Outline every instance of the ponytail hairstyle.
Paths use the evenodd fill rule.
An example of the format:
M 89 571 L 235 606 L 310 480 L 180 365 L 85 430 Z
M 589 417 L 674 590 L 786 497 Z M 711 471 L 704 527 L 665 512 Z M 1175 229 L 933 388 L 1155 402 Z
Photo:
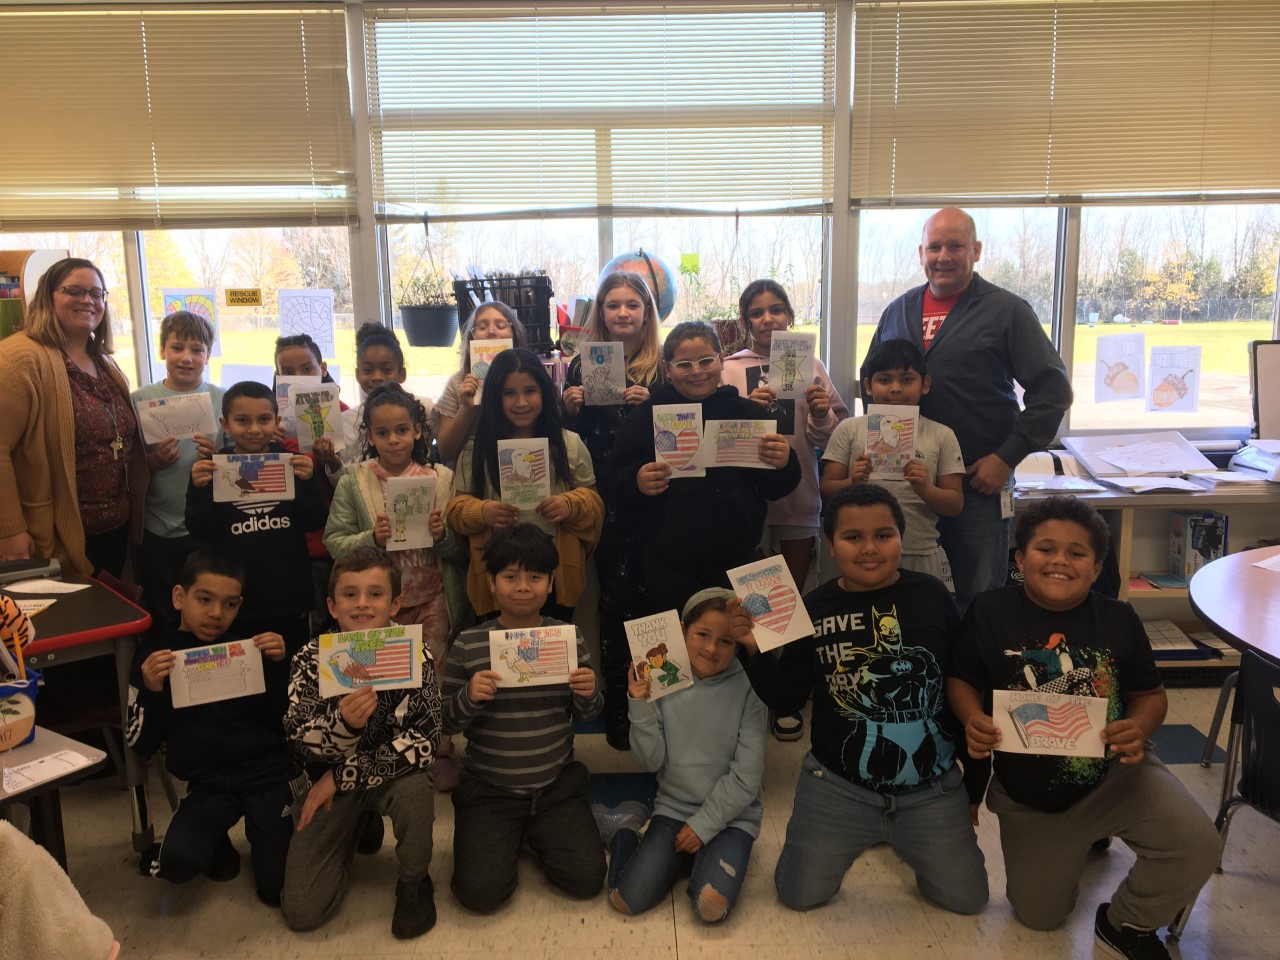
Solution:
M 539 358 L 526 349 L 514 348 L 499 353 L 493 360 L 485 378 L 473 448 L 471 485 L 473 491 L 484 491 L 487 478 L 492 489 L 500 491 L 497 440 L 512 439 L 513 429 L 503 412 L 503 393 L 506 380 L 511 374 L 524 373 L 532 377 L 540 388 L 542 408 L 534 427 L 535 436 L 547 438 L 552 479 L 566 485 L 571 481 L 571 474 L 563 432 L 558 391 Z
M 427 422 L 427 414 L 424 405 L 411 393 L 407 391 L 399 383 L 389 383 L 375 388 L 369 395 L 365 403 L 359 428 L 360 432 L 359 441 L 366 460 L 378 456 L 371 438 L 371 423 L 373 411 L 379 407 L 391 405 L 403 408 L 409 415 L 410 419 L 419 429 L 419 436 L 415 439 L 411 454 L 412 460 L 420 465 L 428 464 L 431 439 Z

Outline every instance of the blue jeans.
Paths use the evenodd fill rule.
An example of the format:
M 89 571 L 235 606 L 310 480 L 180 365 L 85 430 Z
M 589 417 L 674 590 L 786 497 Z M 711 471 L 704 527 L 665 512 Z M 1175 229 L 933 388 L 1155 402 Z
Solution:
M 775 873 L 775 883 L 780 900 L 791 909 L 805 910 L 820 906 L 836 896 L 846 872 L 864 851 L 885 840 L 915 872 L 920 892 L 940 906 L 961 914 L 977 914 L 989 899 L 985 863 L 972 826 L 962 772 L 956 765 L 931 784 L 898 794 L 880 794 L 848 781 L 825 767 L 808 752 L 803 759 L 791 820 Z
M 975 594 L 1004 586 L 1008 576 L 1008 557 L 1012 528 L 1012 519 L 1001 519 L 1001 494 L 983 495 L 973 490 L 966 479 L 963 484 L 964 506 L 960 515 L 953 517 L 940 517 L 938 521 L 939 540 L 949 560 L 954 582 L 956 603 L 962 616 Z
M 611 859 L 607 883 L 611 902 L 619 909 L 631 915 L 639 914 L 653 907 L 667 895 L 682 870 L 693 865 L 687 893 L 695 912 L 703 921 L 716 922 L 726 919 L 731 911 L 744 881 L 754 838 L 739 828 L 727 827 L 709 841 L 695 854 L 677 852 L 674 846 L 676 837 L 684 823 L 661 815 L 652 817 L 643 839 L 632 829 L 618 829 L 611 844 Z

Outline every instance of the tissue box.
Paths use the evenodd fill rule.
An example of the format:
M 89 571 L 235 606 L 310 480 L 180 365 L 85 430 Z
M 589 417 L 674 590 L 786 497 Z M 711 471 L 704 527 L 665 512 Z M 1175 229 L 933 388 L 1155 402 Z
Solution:
M 1227 551 L 1227 516 L 1210 512 L 1196 513 L 1174 512 L 1172 518 L 1169 573 L 1187 583 L 1197 571 L 1210 562 L 1223 556 Z

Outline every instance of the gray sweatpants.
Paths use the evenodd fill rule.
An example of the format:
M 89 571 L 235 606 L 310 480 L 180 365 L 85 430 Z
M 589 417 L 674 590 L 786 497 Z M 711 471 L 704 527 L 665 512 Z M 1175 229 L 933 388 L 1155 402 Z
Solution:
M 338 909 L 345 895 L 348 871 L 356 851 L 358 818 L 364 810 L 390 817 L 396 842 L 399 881 L 419 881 L 427 876 L 433 849 L 434 795 L 431 777 L 427 771 L 418 770 L 401 776 L 379 787 L 336 794 L 330 810 L 320 809 L 306 829 L 292 835 L 280 904 L 287 925 L 293 930 L 312 930 L 322 925 Z M 293 812 L 296 823 L 305 797 L 295 802 Z
M 995 777 L 988 791 L 988 806 L 998 817 L 1007 878 L 1007 896 L 1019 918 L 1031 928 L 1048 930 L 1058 927 L 1075 906 L 1080 880 L 1091 844 L 1104 837 L 1119 837 L 1136 855 L 1137 861 L 1112 896 L 1108 920 L 1117 929 L 1122 923 L 1153 929 L 1171 923 L 1180 909 L 1192 902 L 1217 865 L 1219 837 L 1206 813 L 1178 779 L 1149 751 L 1137 765 L 1113 763 L 1101 782 L 1065 811 L 1047 813 L 1013 802 Z

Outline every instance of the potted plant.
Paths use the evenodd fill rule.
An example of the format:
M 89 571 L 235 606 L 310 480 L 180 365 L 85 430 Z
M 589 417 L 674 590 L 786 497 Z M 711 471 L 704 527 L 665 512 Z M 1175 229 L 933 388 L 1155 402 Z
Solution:
M 401 313 L 402 327 L 411 346 L 447 347 L 453 345 L 458 331 L 458 311 L 451 282 L 443 274 L 431 272 L 415 276 L 403 286 L 397 298 Z

